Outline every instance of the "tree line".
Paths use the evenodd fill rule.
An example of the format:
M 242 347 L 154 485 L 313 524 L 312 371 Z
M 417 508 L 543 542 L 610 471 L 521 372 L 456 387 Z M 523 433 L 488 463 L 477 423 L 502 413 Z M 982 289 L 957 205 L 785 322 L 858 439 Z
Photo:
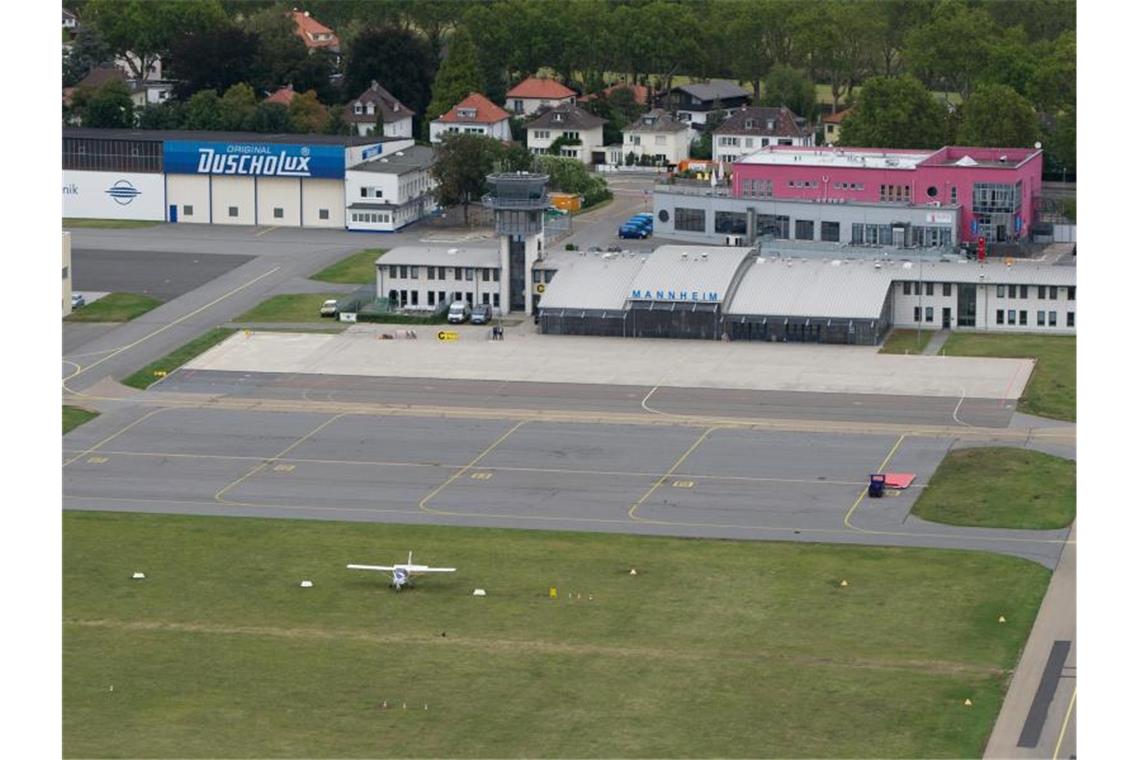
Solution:
M 89 0 L 75 4 L 83 28 L 65 68 L 65 85 L 105 46 L 104 55 L 131 55 L 142 63 L 161 55 L 167 75 L 181 82 L 176 96 L 185 104 L 199 91 L 213 90 L 220 99 L 237 83 L 249 84 L 257 97 L 290 82 L 298 92 L 312 91 L 321 104 L 334 107 L 355 98 L 374 78 L 428 122 L 474 89 L 501 103 L 509 86 L 536 72 L 552 76 L 583 93 L 595 93 L 619 78 L 663 91 L 680 79 L 729 78 L 751 88 L 756 102 L 772 102 L 774 93 L 796 112 L 811 119 L 825 111 L 866 102 L 843 126 L 844 142 L 899 140 L 927 147 L 953 136 L 964 142 L 960 126 L 979 123 L 992 105 L 1003 106 L 1001 119 L 989 118 L 990 128 L 1025 140 L 1025 108 L 1032 110 L 1034 136 L 1044 140 L 1051 161 L 1075 168 L 1075 2 L 1068 0 L 672 0 L 312 0 L 302 6 L 341 37 L 341 58 L 306 51 L 287 14 L 295 3 L 211 0 L 148 2 L 140 0 Z M 618 116 L 618 123 L 629 118 L 623 105 L 601 104 Z M 814 92 L 817 82 L 829 93 L 822 107 Z

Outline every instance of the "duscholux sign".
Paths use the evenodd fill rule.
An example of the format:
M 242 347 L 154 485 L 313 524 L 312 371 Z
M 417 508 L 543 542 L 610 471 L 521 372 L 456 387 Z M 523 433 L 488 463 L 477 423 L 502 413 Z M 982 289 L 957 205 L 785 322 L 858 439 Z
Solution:
M 687 290 L 652 290 L 632 289 L 630 299 L 633 300 L 707 302 L 719 302 L 719 296 L 718 292 Z
M 291 144 L 166 141 L 164 145 L 164 164 L 166 173 L 275 177 L 318 178 L 343 179 L 345 174 L 345 149 L 340 146 L 318 146 Z

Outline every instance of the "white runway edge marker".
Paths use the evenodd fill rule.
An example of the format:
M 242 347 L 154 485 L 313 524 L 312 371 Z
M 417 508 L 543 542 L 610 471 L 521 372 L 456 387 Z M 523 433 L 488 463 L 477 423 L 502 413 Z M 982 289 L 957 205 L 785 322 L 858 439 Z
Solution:
M 303 580 L 299 583 L 301 588 L 310 588 L 314 586 L 311 580 Z
M 132 579 L 138 580 L 145 579 L 146 575 L 142 572 L 135 571 L 132 575 Z

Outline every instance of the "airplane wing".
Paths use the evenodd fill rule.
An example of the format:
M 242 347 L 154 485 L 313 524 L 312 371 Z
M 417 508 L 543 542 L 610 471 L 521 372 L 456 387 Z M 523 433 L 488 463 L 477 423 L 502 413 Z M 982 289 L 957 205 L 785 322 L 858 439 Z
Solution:
M 386 572 L 391 572 L 396 569 L 391 566 L 375 566 L 369 565 L 349 564 L 345 566 L 347 569 L 366 570 Z
M 429 573 L 456 572 L 456 568 L 443 568 L 423 567 L 419 567 L 411 571 L 417 574 L 422 573 Z

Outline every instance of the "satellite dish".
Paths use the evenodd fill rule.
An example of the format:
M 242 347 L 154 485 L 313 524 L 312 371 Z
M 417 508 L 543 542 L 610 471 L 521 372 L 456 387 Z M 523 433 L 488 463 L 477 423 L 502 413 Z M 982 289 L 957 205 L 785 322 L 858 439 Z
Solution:
M 1042 149 L 1042 143 L 1038 141 L 1034 143 L 1034 148 L 1038 150 Z

